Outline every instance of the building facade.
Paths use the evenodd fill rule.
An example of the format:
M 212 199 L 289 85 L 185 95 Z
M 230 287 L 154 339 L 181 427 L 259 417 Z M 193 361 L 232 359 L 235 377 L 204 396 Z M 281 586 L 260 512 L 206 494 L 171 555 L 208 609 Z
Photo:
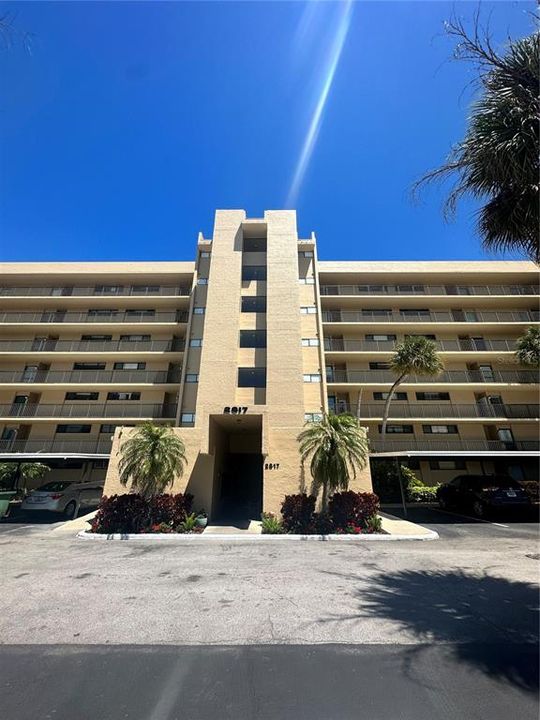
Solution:
M 538 372 L 515 364 L 515 340 L 538 319 L 538 272 L 530 262 L 319 262 L 315 238 L 298 239 L 294 211 L 266 211 L 263 219 L 248 219 L 244 211 L 217 211 L 212 240 L 199 237 L 195 262 L 87 263 L 4 263 L 0 291 L 0 461 L 42 458 L 61 476 L 106 477 L 106 494 L 120 491 L 117 468 L 119 448 L 133 427 L 146 420 L 173 425 L 187 446 L 188 467 L 174 488 L 194 492 L 197 508 L 204 507 L 215 517 L 234 513 L 256 518 L 262 509 L 277 510 L 285 494 L 310 488 L 310 479 L 300 465 L 297 437 L 306 420 L 316 419 L 324 411 L 355 413 L 367 430 L 373 458 L 397 457 L 413 466 L 426 482 L 442 482 L 458 472 L 511 472 L 516 478 L 535 479 L 538 454 Z M 425 335 L 436 341 L 446 369 L 438 379 L 408 377 L 392 404 L 387 437 L 380 434 L 385 396 L 394 378 L 387 365 L 395 344 L 408 335 Z M 353 483 L 359 490 L 372 488 L 369 467 Z

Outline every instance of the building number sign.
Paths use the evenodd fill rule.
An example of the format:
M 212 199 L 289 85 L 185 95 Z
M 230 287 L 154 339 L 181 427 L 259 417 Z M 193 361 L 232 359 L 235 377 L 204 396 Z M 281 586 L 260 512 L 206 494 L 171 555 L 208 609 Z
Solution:
M 266 470 L 275 470 L 279 469 L 279 463 L 265 463 L 264 468 Z
M 224 414 L 231 414 L 235 415 L 246 414 L 249 407 L 245 406 L 227 406 L 223 409 Z

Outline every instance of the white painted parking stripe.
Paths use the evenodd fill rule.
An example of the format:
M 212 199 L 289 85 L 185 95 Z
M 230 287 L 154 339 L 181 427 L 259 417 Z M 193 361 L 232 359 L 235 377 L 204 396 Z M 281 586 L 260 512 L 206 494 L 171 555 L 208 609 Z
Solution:
M 473 516 L 467 516 L 463 514 L 444 510 L 440 508 L 434 508 L 435 511 L 453 516 L 462 517 L 468 520 L 473 520 L 477 522 L 481 522 L 509 529 L 509 526 L 504 524 L 490 521 L 480 518 Z

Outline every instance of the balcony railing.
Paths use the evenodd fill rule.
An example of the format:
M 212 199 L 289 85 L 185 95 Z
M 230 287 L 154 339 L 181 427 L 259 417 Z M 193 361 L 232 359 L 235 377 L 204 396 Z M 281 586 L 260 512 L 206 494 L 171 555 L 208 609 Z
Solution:
M 186 323 L 188 319 L 188 313 L 184 311 L 157 311 L 151 314 L 142 311 L 116 311 L 105 314 L 99 313 L 59 311 L 25 312 L 8 312 L 0 313 L 0 323 L 93 323 L 97 324 L 108 323 L 151 323 L 155 322 L 168 323 Z
M 77 384 L 114 383 L 119 385 L 130 384 L 163 383 L 180 383 L 181 370 L 176 368 L 171 370 L 69 370 L 63 371 L 26 369 L 22 370 L 0 370 L 0 384 L 10 383 L 15 384 L 49 384 L 53 383 L 62 384 Z
M 86 352 L 90 353 L 101 352 L 113 352 L 118 351 L 123 353 L 130 352 L 182 352 L 185 348 L 185 341 L 182 337 L 168 340 L 132 341 L 121 341 L 117 340 L 105 341 L 67 341 L 45 338 L 38 338 L 33 340 L 0 340 L 0 352 Z
M 112 401 L 106 404 L 94 404 L 93 402 L 79 403 L 67 401 L 63 404 L 17 403 L 0 405 L 0 417 L 12 419 L 16 417 L 51 418 L 60 418 L 64 419 L 75 418 L 146 418 L 155 419 L 175 417 L 177 408 L 176 404 L 142 404 L 136 401 L 124 402 Z
M 442 311 L 401 313 L 390 310 L 386 313 L 373 313 L 369 311 L 325 310 L 322 314 L 323 322 L 334 323 L 371 323 L 375 324 L 384 323 L 437 323 L 444 322 L 467 323 L 537 322 L 540 318 L 540 313 L 536 311 L 472 311 L 456 312 Z
M 191 292 L 191 287 L 168 286 L 142 286 L 115 286 L 114 290 L 92 286 L 64 287 L 34 287 L 22 286 L 0 287 L 0 296 L 39 297 L 47 296 L 52 297 L 87 296 L 102 297 L 119 297 L 134 296 L 138 297 L 153 296 L 189 296 Z
M 391 419 L 451 418 L 462 419 L 476 418 L 483 419 L 497 418 L 504 419 L 540 419 L 540 404 L 455 404 L 438 401 L 429 403 L 391 403 L 389 413 Z M 362 403 L 358 405 L 338 400 L 331 408 L 336 414 L 349 413 L 364 419 L 369 418 L 382 419 L 384 403 L 374 404 Z
M 423 295 L 427 296 L 434 295 L 466 296 L 475 295 L 500 296 L 509 295 L 539 295 L 539 287 L 534 285 L 494 285 L 472 286 L 456 286 L 409 284 L 399 285 L 379 285 L 375 284 L 335 285 L 327 284 L 320 287 L 321 295 L 358 295 L 362 296 L 373 295 L 395 295 L 399 296 L 414 295 Z
M 418 383 L 422 384 L 431 383 L 539 383 L 539 372 L 533 370 L 505 370 L 501 371 L 495 370 L 488 372 L 468 370 L 448 370 L 435 377 L 428 377 L 412 375 L 408 376 L 406 383 Z M 335 370 L 327 373 L 327 383 L 393 383 L 396 378 L 392 372 L 384 370 Z
M 381 440 L 380 438 L 370 440 L 370 448 L 372 453 L 422 451 L 444 452 L 463 451 L 490 451 L 494 452 L 501 451 L 538 451 L 540 447 L 540 440 L 517 440 L 513 442 L 505 442 L 498 440 L 476 439 L 425 439 L 412 436 L 398 440 L 390 439 Z
M 439 350 L 444 351 L 475 351 L 515 352 L 516 349 L 515 340 L 480 339 L 466 338 L 468 339 L 460 339 L 436 340 L 435 343 Z M 351 340 L 344 338 L 324 338 L 324 348 L 326 352 L 337 352 L 380 351 L 393 352 L 397 341 L 377 341 Z
M 93 439 L 78 440 L 53 438 L 49 437 L 45 438 L 33 438 L 17 440 L 0 440 L 0 453 L 63 453 L 106 454 L 110 453 L 112 444 L 111 434 L 104 434 Z

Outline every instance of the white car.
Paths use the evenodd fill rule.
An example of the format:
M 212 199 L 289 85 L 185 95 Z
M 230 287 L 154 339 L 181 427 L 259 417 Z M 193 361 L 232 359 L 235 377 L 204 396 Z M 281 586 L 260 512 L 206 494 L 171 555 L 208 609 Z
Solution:
M 27 511 L 47 511 L 61 513 L 68 519 L 77 517 L 80 509 L 98 506 L 103 492 L 103 481 L 87 482 L 83 483 L 67 481 L 51 481 L 31 492 L 22 503 L 21 509 Z

